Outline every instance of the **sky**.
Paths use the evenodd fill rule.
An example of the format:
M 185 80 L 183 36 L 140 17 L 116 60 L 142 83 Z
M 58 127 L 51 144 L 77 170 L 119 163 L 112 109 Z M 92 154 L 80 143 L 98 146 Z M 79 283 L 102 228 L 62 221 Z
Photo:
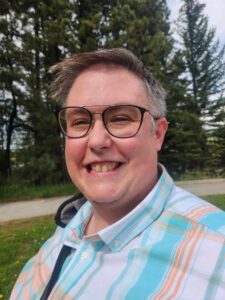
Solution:
M 222 46 L 223 45 L 225 44 L 225 0 L 200 0 L 201 3 L 205 3 L 206 5 L 205 9 L 205 13 L 209 18 L 209 25 L 215 27 L 216 29 L 216 34 Z M 179 0 L 167 0 L 167 3 L 171 12 L 171 21 L 174 21 L 177 17 L 179 9 L 183 1 Z

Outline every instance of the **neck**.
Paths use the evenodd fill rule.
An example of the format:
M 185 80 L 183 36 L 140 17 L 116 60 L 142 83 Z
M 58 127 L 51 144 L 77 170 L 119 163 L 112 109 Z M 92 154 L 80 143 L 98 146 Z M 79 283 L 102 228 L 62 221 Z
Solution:
M 141 201 L 133 201 L 123 206 L 118 207 L 114 207 L 114 204 L 108 204 L 92 202 L 93 212 L 85 229 L 85 233 L 86 235 L 95 234 L 99 231 L 113 224 L 124 217 L 126 215 L 137 206 L 140 202 Z
M 93 214 L 90 219 L 85 229 L 85 235 L 95 234 L 99 231 L 113 224 L 121 219 L 131 211 L 143 200 L 152 189 L 157 182 L 158 178 L 161 174 L 161 169 L 159 171 L 155 178 L 146 191 L 142 191 L 138 194 L 136 194 L 134 198 L 130 199 L 124 199 L 118 203 L 118 201 L 109 203 L 102 203 L 91 201 L 93 210 Z

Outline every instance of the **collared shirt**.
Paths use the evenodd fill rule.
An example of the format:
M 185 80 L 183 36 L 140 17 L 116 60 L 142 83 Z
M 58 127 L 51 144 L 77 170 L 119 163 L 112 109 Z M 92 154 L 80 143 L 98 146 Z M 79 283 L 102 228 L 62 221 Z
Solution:
M 10 299 L 36 300 L 40 298 L 50 277 L 58 255 L 63 245 L 72 247 L 72 252 L 63 265 L 59 278 L 48 299 L 53 300 L 70 300 L 74 299 L 85 300 L 96 299 L 101 300 L 143 300 L 147 299 L 162 300 L 204 300 L 225 300 L 225 212 L 174 185 L 173 181 L 163 167 L 163 173 L 154 188 L 136 208 L 119 221 L 91 236 L 84 236 L 84 230 L 92 211 L 90 203 L 86 202 L 65 228 L 58 228 L 55 233 L 42 247 L 36 256 L 26 264 L 17 281 Z

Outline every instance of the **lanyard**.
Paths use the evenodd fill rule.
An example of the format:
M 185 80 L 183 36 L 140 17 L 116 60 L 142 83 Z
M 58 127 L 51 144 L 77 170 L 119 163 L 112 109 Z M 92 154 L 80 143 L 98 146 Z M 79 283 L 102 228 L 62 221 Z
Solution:
M 59 254 L 53 271 L 50 279 L 40 299 L 41 300 L 47 300 L 49 295 L 50 294 L 58 279 L 63 265 L 67 257 L 70 255 L 71 251 L 71 247 L 64 245 L 63 246 Z

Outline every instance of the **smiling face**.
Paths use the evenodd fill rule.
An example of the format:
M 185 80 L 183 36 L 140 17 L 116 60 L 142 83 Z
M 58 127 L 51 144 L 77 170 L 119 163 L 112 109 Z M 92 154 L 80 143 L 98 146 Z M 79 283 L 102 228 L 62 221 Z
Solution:
M 126 214 L 144 198 L 154 186 L 157 180 L 157 152 L 160 150 L 167 127 L 167 123 L 164 117 L 159 119 L 156 124 L 156 129 L 153 133 L 151 116 L 145 112 L 142 125 L 137 135 L 130 138 L 118 138 L 111 136 L 105 128 L 100 115 L 95 115 L 95 119 L 94 124 L 87 136 L 78 139 L 66 138 L 65 152 L 67 168 L 70 176 L 73 182 L 86 197 L 92 202 L 93 208 L 118 208 Z M 142 81 L 134 74 L 124 68 L 116 67 L 108 67 L 101 65 L 95 65 L 81 73 L 75 81 L 70 91 L 66 101 L 66 106 L 77 106 L 86 107 L 93 112 L 99 112 L 99 110 L 104 110 L 107 106 L 118 104 L 128 104 L 140 106 L 149 109 L 148 101 Z M 104 106 L 99 109 L 99 105 Z

